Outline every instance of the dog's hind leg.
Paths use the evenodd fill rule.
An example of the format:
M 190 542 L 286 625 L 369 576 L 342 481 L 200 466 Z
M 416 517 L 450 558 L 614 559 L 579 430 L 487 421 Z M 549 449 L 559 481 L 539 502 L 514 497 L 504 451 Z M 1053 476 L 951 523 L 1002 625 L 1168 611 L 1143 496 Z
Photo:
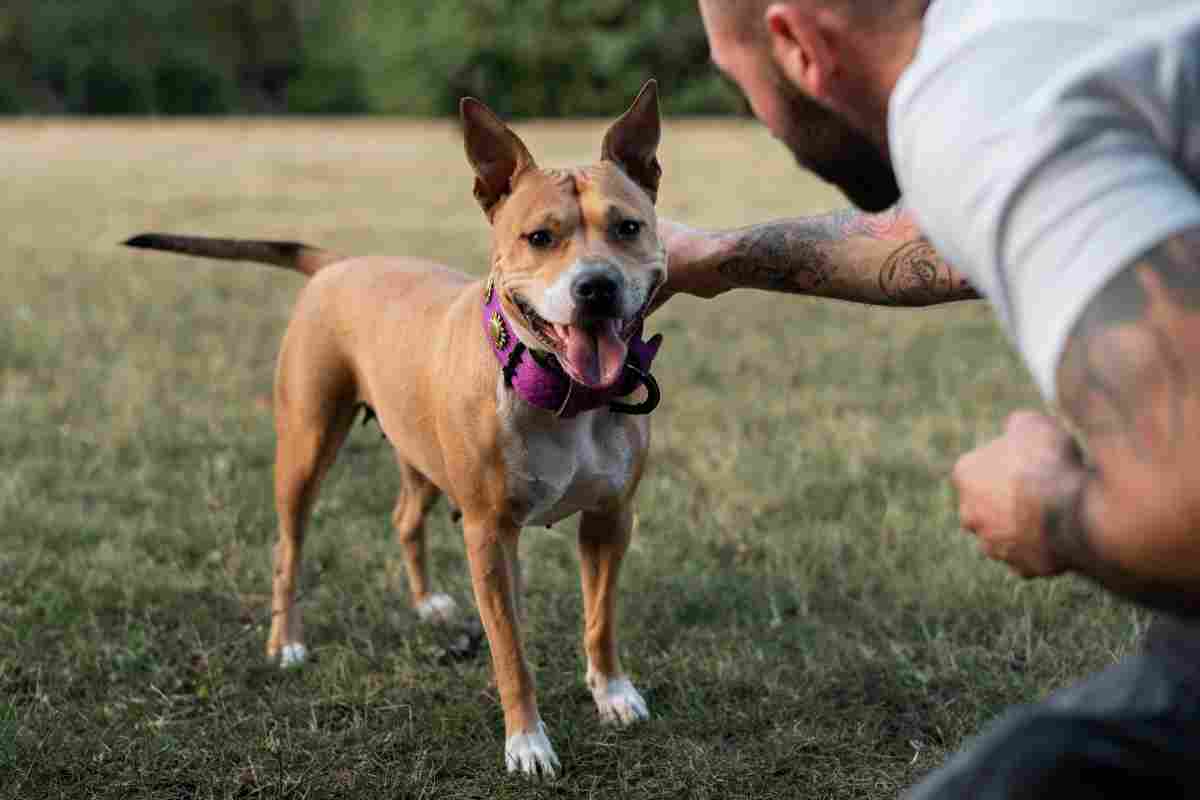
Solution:
M 352 410 L 320 427 L 295 430 L 281 424 L 277 446 L 275 481 L 275 498 L 279 524 L 279 536 L 274 552 L 272 624 L 266 652 L 269 658 L 279 657 L 281 666 L 297 665 L 305 660 L 307 653 L 302 636 L 301 612 L 295 605 L 301 554 L 310 513 L 315 502 L 320 482 L 331 465 L 352 424 L 354 414 Z
M 281 667 L 303 663 L 307 654 L 302 636 L 301 614 L 296 605 L 299 567 L 308 521 L 321 483 L 351 428 L 358 409 L 354 402 L 352 381 L 349 374 L 328 350 L 305 340 L 304 331 L 295 335 L 290 329 L 281 354 L 275 389 L 275 424 L 277 436 L 275 471 L 275 501 L 279 524 L 279 536 L 274 553 L 271 631 L 267 646 L 268 658 L 279 658 Z
M 604 513 L 585 512 L 580 519 L 578 539 L 585 618 L 584 643 L 588 663 L 586 678 L 602 721 L 629 724 L 649 717 L 645 701 L 621 668 L 616 633 L 616 609 L 617 583 L 622 560 L 631 540 L 634 526 L 633 511 L 626 506 Z
M 398 458 L 401 477 L 401 486 L 393 512 L 392 519 L 397 538 L 403 552 L 413 606 L 422 620 L 441 623 L 451 621 L 456 614 L 456 604 L 449 595 L 429 592 L 425 522 L 426 513 L 439 496 L 439 490 L 420 472 Z

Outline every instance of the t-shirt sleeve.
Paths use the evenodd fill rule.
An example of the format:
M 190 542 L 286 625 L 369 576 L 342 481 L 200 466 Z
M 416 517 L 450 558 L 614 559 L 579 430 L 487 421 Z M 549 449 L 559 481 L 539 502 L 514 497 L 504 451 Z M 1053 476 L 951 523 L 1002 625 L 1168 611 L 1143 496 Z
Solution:
M 1072 327 L 1088 303 L 1110 278 L 1148 249 L 1186 228 L 1200 224 L 1200 199 L 1196 187 L 1200 111 L 1197 84 L 1196 42 L 1185 36 L 1098 55 L 1087 31 L 1042 26 L 1020 31 L 992 31 L 905 89 L 892 120 L 893 153 L 906 203 L 931 241 L 992 301 L 1047 399 L 1054 400 L 1056 369 Z

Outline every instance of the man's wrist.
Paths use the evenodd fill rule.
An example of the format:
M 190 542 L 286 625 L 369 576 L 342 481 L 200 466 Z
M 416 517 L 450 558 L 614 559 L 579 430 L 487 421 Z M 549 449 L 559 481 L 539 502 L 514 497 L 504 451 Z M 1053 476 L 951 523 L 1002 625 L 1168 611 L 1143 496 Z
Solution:
M 692 229 L 688 229 L 685 235 L 673 246 L 671 260 L 668 265 L 669 283 L 673 293 L 682 293 L 704 298 L 712 298 L 734 287 L 720 270 L 720 265 L 733 252 L 736 245 L 736 232 L 714 232 Z
M 1091 541 L 1087 525 L 1085 500 L 1088 484 L 1091 479 L 1090 471 L 1081 463 L 1068 463 L 1055 475 L 1042 475 L 1031 478 L 1041 484 L 1043 495 L 1042 523 L 1046 543 L 1057 571 L 1067 571 L 1088 572 L 1088 565 L 1093 561 Z

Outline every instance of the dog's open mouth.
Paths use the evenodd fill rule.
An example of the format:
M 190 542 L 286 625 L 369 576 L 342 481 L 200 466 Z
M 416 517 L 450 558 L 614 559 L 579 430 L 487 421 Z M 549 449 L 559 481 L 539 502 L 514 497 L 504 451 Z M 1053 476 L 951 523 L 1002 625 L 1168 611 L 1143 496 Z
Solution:
M 527 328 L 546 349 L 554 353 L 565 372 L 575 381 L 586 387 L 599 390 L 610 388 L 621 378 L 628 351 L 628 341 L 637 319 L 602 318 L 574 324 L 553 323 L 541 318 L 531 305 L 518 295 L 512 294 L 512 299 L 523 318 Z

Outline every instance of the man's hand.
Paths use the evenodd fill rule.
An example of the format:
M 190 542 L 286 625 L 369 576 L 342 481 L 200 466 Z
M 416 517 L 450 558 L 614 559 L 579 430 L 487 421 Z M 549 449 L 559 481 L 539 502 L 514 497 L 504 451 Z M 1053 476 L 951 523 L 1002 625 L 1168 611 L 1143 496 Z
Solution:
M 684 293 L 708 299 L 730 288 L 724 282 L 713 261 L 719 242 L 718 235 L 660 217 L 657 223 L 658 238 L 667 252 L 668 278 L 655 297 L 652 310 L 656 309 L 674 294 Z
M 702 259 L 712 234 L 688 226 L 682 223 L 659 217 L 657 224 L 657 230 L 660 241 L 666 250 L 669 262 L 686 265 Z
M 1004 562 L 1025 578 L 1057 575 L 1070 567 L 1055 551 L 1046 527 L 1047 513 L 1072 506 L 1084 479 L 1085 469 L 1079 460 L 1073 440 L 1053 418 L 1034 412 L 1019 412 L 1009 416 L 1004 435 L 961 457 L 953 471 L 953 482 L 959 496 L 959 510 L 962 527 L 978 537 L 980 550 L 989 557 Z

